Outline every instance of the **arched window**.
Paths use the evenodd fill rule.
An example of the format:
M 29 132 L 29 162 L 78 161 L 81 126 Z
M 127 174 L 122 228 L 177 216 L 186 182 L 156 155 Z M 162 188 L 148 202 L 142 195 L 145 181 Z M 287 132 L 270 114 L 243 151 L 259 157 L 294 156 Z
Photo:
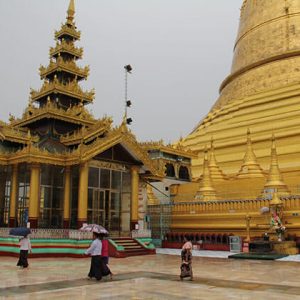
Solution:
M 169 163 L 167 163 L 165 167 L 166 167 L 166 176 L 169 177 L 175 177 L 175 170 L 173 165 Z
M 179 179 L 188 180 L 190 180 L 189 176 L 189 172 L 187 167 L 184 166 L 180 166 L 179 171 Z

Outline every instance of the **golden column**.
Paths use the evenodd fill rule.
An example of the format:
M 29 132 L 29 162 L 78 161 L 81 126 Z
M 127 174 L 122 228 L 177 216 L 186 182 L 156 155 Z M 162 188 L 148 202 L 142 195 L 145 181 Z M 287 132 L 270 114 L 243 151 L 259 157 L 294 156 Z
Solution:
M 70 166 L 66 166 L 68 167 L 65 167 L 64 178 L 64 208 L 63 223 L 63 227 L 65 228 L 69 228 L 70 222 L 70 191 L 71 177 L 71 173 Z
M 135 166 L 134 165 L 131 169 L 131 229 L 135 229 L 135 224 L 139 223 L 138 222 L 138 205 L 139 185 L 139 167 Z
M 31 167 L 30 185 L 29 204 L 29 217 L 28 221 L 30 222 L 30 227 L 33 228 L 37 228 L 38 222 L 39 208 L 39 204 L 40 176 L 40 165 L 38 164 L 32 164 Z
M 10 212 L 9 223 L 9 227 L 15 227 L 16 223 L 16 208 L 18 188 L 18 165 L 14 164 L 12 170 L 11 185 L 10 204 Z
M 80 165 L 79 184 L 78 206 L 78 213 L 77 224 L 79 229 L 82 225 L 82 224 L 87 222 L 87 208 L 88 202 L 87 204 L 88 196 L 88 164 L 87 162 Z

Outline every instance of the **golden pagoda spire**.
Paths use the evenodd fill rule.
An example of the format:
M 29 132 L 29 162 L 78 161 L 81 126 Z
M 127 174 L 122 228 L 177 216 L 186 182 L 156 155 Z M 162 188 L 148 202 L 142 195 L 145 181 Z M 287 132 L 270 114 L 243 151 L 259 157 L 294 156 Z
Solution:
M 75 5 L 74 0 L 70 0 L 69 6 L 67 12 L 67 24 L 72 25 L 74 24 L 75 7 Z
M 205 146 L 204 153 L 203 172 L 202 177 L 200 181 L 200 187 L 196 194 L 195 199 L 206 201 L 216 200 L 217 198 L 215 189 L 214 189 L 210 173 L 208 161 L 207 146 Z
M 275 137 L 273 133 L 272 138 L 271 158 L 271 162 L 268 176 L 267 181 L 264 187 L 266 189 L 272 188 L 273 189 L 277 189 L 280 195 L 281 194 L 289 194 L 288 188 L 284 182 L 279 168 L 277 154 L 275 142 Z
M 211 138 L 210 153 L 209 164 L 208 164 L 211 177 L 214 181 L 217 180 L 223 180 L 227 178 L 219 167 L 217 161 L 215 157 L 214 148 L 214 144 L 213 135 Z
M 239 177 L 247 178 L 252 177 L 264 177 L 263 171 L 257 161 L 256 156 L 254 152 L 252 147 L 252 143 L 250 134 L 250 130 L 248 127 L 247 134 L 247 148 L 241 168 L 237 175 Z

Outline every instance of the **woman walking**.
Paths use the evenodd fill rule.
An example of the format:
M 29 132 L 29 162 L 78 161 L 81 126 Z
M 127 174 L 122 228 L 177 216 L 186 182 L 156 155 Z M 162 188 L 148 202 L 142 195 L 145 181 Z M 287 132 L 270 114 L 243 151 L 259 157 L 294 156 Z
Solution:
M 101 234 L 100 237 L 102 244 L 102 253 L 101 253 L 103 264 L 103 274 L 101 275 L 105 276 L 110 275 L 110 278 L 111 280 L 113 275 L 108 265 L 109 261 L 109 242 L 107 238 L 106 239 L 107 235 L 103 234 Z
M 20 268 L 27 268 L 29 264 L 28 263 L 28 252 L 31 252 L 31 243 L 29 238 L 27 235 L 20 239 L 20 252 L 19 259 L 17 265 L 18 266 L 20 266 Z
M 191 277 L 190 278 L 190 280 L 193 280 L 192 263 L 192 244 L 188 237 L 184 237 L 184 241 L 185 243 L 182 248 L 181 255 L 181 265 L 180 269 L 181 269 L 180 279 L 183 280 L 183 278 Z
M 89 279 L 95 278 L 98 280 L 102 280 L 103 265 L 102 256 L 101 258 L 102 244 L 99 234 L 95 232 L 93 232 L 93 241 L 91 245 L 85 252 L 86 255 L 91 255 L 91 261 L 90 270 L 88 274 Z

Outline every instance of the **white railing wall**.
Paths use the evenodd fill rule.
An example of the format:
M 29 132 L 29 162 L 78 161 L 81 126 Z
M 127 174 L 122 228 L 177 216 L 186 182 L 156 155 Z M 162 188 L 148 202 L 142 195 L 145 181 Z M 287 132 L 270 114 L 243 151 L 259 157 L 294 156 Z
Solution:
M 81 240 L 92 239 L 92 232 L 85 232 L 77 230 L 67 229 L 31 229 L 30 239 L 70 239 Z M 0 228 L 0 237 L 7 237 L 11 236 L 9 234 L 10 228 Z

